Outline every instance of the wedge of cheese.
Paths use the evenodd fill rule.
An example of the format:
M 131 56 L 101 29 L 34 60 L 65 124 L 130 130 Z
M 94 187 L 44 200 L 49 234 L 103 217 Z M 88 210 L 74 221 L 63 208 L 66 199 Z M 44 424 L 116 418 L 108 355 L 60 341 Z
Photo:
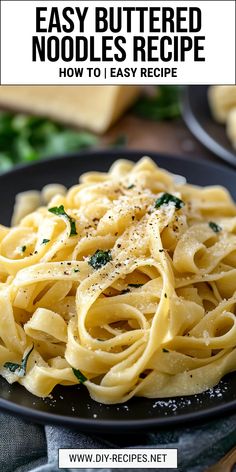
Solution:
M 90 129 L 95 132 L 102 133 L 106 131 L 136 99 L 141 89 L 137 86 L 0 86 L 0 107 L 49 117 L 61 122 L 70 124 L 76 126 Z
M 208 95 L 209 103 L 213 116 L 215 120 L 221 123 L 226 123 L 227 116 L 231 109 L 236 108 L 236 86 L 211 86 L 208 90 Z

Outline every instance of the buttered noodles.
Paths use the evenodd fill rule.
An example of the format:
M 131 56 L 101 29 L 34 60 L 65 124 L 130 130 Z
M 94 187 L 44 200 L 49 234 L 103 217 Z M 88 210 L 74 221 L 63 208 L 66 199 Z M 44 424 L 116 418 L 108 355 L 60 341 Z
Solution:
M 18 382 L 35 395 L 46 397 L 57 384 L 68 385 L 84 383 L 93 399 L 105 403 L 117 403 L 126 401 L 134 395 L 155 398 L 199 393 L 217 384 L 226 373 L 236 370 L 236 207 L 225 187 L 215 186 L 202 188 L 184 183 L 156 165 L 148 158 L 143 158 L 137 164 L 119 159 L 107 173 L 93 172 L 83 175 L 79 185 L 72 186 L 65 195 L 54 195 L 47 207 L 43 206 L 22 218 L 17 226 L 9 228 L 0 225 L 0 373 L 9 383 Z

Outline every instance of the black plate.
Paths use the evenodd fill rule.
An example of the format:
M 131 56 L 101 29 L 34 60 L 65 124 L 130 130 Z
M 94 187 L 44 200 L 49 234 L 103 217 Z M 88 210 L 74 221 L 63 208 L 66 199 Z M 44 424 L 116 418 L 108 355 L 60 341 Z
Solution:
M 226 129 L 225 125 L 218 124 L 212 117 L 208 103 L 207 92 L 208 86 L 186 86 L 183 93 L 182 113 L 186 124 L 197 139 L 211 151 L 225 161 L 226 161 L 236 167 L 236 151 L 234 150 L 226 133 Z
M 139 431 L 191 421 L 202 421 L 236 409 L 236 373 L 228 376 L 215 388 L 200 395 L 175 399 L 151 400 L 143 398 L 133 398 L 127 404 L 106 406 L 95 402 L 91 400 L 85 387 L 57 387 L 53 393 L 53 397 L 44 400 L 33 396 L 22 387 L 16 384 L 10 386 L 4 379 L 0 377 L 0 407 L 22 415 L 34 421 L 48 423 L 57 423 L 71 426 L 86 431 L 98 432 Z M 76 183 L 79 175 L 85 171 L 94 170 L 106 171 L 114 160 L 118 158 L 129 158 L 135 161 L 145 154 L 149 155 L 161 166 L 173 172 L 185 175 L 190 182 L 201 185 L 214 184 L 226 185 L 236 200 L 235 171 L 211 163 L 193 162 L 179 158 L 160 155 L 150 152 L 132 151 L 120 150 L 83 153 L 77 156 L 70 156 L 37 163 L 31 166 L 19 168 L 0 176 L 0 221 L 5 224 L 9 222 L 15 194 L 26 189 L 41 189 L 46 183 L 59 182 L 69 186 Z

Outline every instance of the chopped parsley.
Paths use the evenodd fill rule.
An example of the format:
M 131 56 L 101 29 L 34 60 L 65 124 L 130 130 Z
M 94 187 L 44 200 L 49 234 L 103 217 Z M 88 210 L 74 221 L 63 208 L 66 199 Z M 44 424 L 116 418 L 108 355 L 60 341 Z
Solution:
M 169 353 L 169 350 L 168 350 L 164 348 L 162 348 L 162 352 L 165 353 Z
M 162 206 L 163 205 L 167 205 L 170 203 L 174 203 L 175 207 L 177 210 L 181 209 L 185 205 L 183 201 L 177 197 L 174 196 L 168 193 L 164 193 L 163 195 L 156 200 L 155 204 L 155 208 L 158 208 Z
M 21 252 L 24 253 L 26 249 L 26 245 L 23 245 L 21 248 Z
M 139 283 L 141 284 L 133 284 L 131 283 L 127 285 L 130 287 L 139 288 L 140 287 L 144 285 L 145 284 Z
M 21 364 L 9 362 L 7 362 L 4 364 L 4 368 L 8 369 L 10 372 L 14 373 L 19 377 L 24 377 L 26 373 L 26 371 L 28 359 L 30 355 L 34 348 L 34 344 L 32 347 L 25 356 L 22 360 Z
M 90 258 L 88 262 L 88 264 L 92 266 L 95 269 L 99 269 L 103 266 L 105 265 L 112 260 L 112 258 L 110 250 L 103 251 L 98 249 Z
M 73 373 L 75 376 L 80 382 L 80 383 L 84 383 L 84 382 L 89 379 L 85 378 L 87 377 L 83 375 L 79 369 L 72 368 Z
M 73 269 L 73 270 L 75 273 L 79 272 L 79 269 Z
M 41 244 L 46 244 L 51 241 L 48 239 L 43 239 Z
M 70 234 L 70 236 L 77 235 L 75 220 L 72 218 L 66 213 L 63 205 L 58 206 L 60 207 L 53 207 L 48 210 L 50 212 L 58 216 L 62 216 L 66 217 L 69 220 L 71 229 Z
M 209 221 L 209 226 L 215 233 L 219 233 L 222 229 L 217 223 L 211 221 L 210 223 Z
M 99 139 L 90 133 L 69 129 L 56 122 L 37 116 L 24 115 L 21 113 L 13 113 L 0 111 L 0 134 L 1 138 L 0 147 L 0 172 L 7 170 L 16 164 L 20 163 L 24 164 L 37 161 L 46 156 L 50 156 L 62 154 L 96 146 Z

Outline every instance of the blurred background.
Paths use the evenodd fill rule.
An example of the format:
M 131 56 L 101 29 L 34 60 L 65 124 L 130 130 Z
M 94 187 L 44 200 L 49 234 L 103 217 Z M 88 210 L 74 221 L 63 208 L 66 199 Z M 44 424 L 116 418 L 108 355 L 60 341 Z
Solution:
M 119 86 L 0 86 L 0 172 L 7 171 L 15 165 L 29 163 L 52 156 L 56 156 L 91 148 L 125 148 L 152 151 L 186 157 L 190 159 L 206 159 L 216 161 L 220 159 L 232 165 L 236 165 L 236 86 L 189 86 L 185 87 L 165 86 L 153 87 Z

